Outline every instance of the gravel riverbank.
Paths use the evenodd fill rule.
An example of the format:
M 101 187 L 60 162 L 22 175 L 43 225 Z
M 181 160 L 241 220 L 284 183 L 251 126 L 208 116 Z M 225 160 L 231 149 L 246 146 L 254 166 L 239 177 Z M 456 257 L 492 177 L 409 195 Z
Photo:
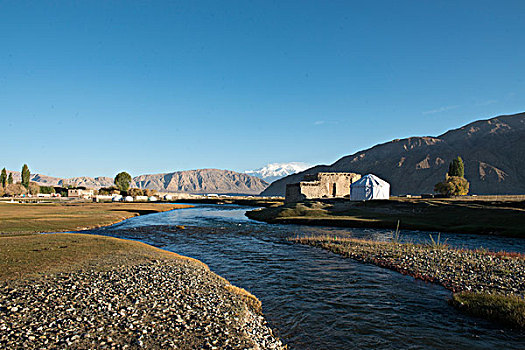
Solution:
M 294 239 L 296 242 L 320 247 L 353 259 L 382 266 L 423 280 L 440 284 L 454 292 L 468 291 L 497 293 L 506 295 L 513 294 L 523 297 L 525 296 L 525 258 L 517 254 L 496 253 L 482 250 L 455 249 L 442 244 L 413 244 L 389 242 L 382 242 L 343 238 L 325 237 L 306 237 Z
M 411 244 L 405 243 L 368 241 L 349 238 L 325 237 L 302 237 L 293 240 L 297 242 L 322 248 L 362 262 L 370 263 L 406 274 L 422 280 L 439 284 L 454 292 L 451 304 L 460 310 L 475 316 L 483 317 L 521 329 L 525 329 L 525 259 L 521 254 L 501 252 L 497 253 L 481 250 L 455 249 L 436 242 L 432 244 Z
M 0 283 L 0 348 L 10 349 L 25 348 L 84 348 L 130 349 L 134 348 L 191 349 L 285 349 L 253 305 L 259 303 L 252 295 L 230 285 L 227 281 L 211 272 L 205 265 L 191 260 L 166 259 L 131 265 L 123 265 L 105 269 L 85 269 L 75 272 L 52 274 L 29 280 L 17 281 L 5 281 Z

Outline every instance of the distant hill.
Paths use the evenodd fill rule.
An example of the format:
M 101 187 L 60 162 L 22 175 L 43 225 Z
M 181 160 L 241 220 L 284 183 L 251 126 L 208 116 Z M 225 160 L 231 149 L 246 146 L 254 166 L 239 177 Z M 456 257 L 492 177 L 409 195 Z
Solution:
M 198 170 L 182 171 L 164 174 L 144 175 L 138 176 L 133 179 L 137 188 L 146 188 L 155 189 L 159 191 L 175 192 L 199 194 L 207 193 L 226 194 L 257 194 L 264 190 L 269 184 L 264 181 L 256 177 L 245 174 L 227 170 L 209 169 L 202 169 Z
M 286 176 L 305 170 L 311 166 L 304 163 L 298 162 L 290 162 L 288 163 L 271 163 L 261 168 L 254 170 L 245 171 L 245 173 L 254 176 L 258 177 L 269 183 L 270 183 Z
M 300 173 L 286 177 L 271 184 L 261 195 L 284 195 L 286 184 L 299 181 L 304 174 L 312 174 L 324 171 L 367 173 L 372 173 L 390 182 L 392 194 L 411 194 L 432 193 L 434 185 L 443 179 L 448 169 L 449 162 L 458 155 L 463 158 L 465 165 L 465 176 L 470 182 L 470 194 L 525 194 L 525 113 L 512 115 L 501 116 L 486 120 L 480 120 L 447 132 L 437 137 L 412 137 L 401 140 L 397 139 L 342 158 L 331 165 L 316 166 Z
M 257 194 L 264 190 L 269 184 L 259 178 L 245 174 L 227 170 L 211 169 L 182 171 L 162 174 L 142 175 L 133 178 L 132 187 L 153 189 L 163 192 L 172 192 L 201 194 L 205 193 L 228 194 Z M 67 184 L 74 186 L 83 186 L 96 189 L 103 187 L 114 186 L 113 178 L 107 177 L 78 177 L 66 179 L 52 177 L 40 174 L 31 174 L 31 181 L 37 182 L 41 185 L 56 186 L 60 186 Z M 12 171 L 8 171 L 8 173 L 13 173 L 13 178 L 15 182 L 21 181 L 20 172 Z

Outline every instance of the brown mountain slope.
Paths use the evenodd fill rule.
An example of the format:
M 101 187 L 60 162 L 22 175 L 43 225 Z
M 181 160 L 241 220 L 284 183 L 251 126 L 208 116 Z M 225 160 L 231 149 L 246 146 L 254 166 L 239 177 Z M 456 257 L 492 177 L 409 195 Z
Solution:
M 228 170 L 210 169 L 201 169 L 197 170 L 192 170 L 161 174 L 141 175 L 134 178 L 131 185 L 133 187 L 153 189 L 162 192 L 174 192 L 200 194 L 205 193 L 228 194 L 257 194 L 264 190 L 268 185 L 265 181 L 253 176 Z M 64 179 L 38 174 L 31 174 L 31 181 L 37 182 L 41 185 L 54 186 L 60 186 L 65 183 L 74 186 L 82 186 L 97 189 L 103 187 L 113 186 L 114 182 L 112 178 L 108 177 L 79 177 Z M 12 171 L 7 171 L 13 174 L 13 178 L 15 182 L 21 181 L 20 172 Z
M 457 129 L 451 130 L 437 137 L 414 137 L 388 142 L 342 158 L 330 166 L 319 166 L 274 182 L 261 195 L 284 195 L 286 184 L 295 182 L 305 174 L 322 171 L 355 172 L 363 174 L 372 173 L 390 182 L 392 194 L 410 194 L 432 193 L 434 185 L 443 179 L 450 161 L 458 155 L 462 157 L 465 163 L 465 177 L 471 182 L 471 194 L 525 194 L 525 112 L 516 115 L 501 116 L 486 120 L 477 121 Z
M 134 180 L 138 188 L 145 188 L 156 189 L 160 191 L 178 192 L 200 194 L 204 193 L 231 194 L 258 194 L 268 186 L 266 182 L 256 177 L 228 170 L 210 169 L 200 169 L 198 170 L 182 171 L 178 172 L 163 174 L 143 175 L 135 177 Z

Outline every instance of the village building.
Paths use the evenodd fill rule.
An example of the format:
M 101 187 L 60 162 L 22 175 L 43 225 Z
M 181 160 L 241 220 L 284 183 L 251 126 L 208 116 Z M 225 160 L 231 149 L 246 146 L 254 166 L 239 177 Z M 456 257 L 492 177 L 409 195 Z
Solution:
M 68 189 L 68 197 L 79 198 L 92 198 L 94 194 L 94 191 L 91 189 Z
M 315 174 L 311 174 L 305 175 L 300 183 L 287 184 L 285 202 L 299 202 L 307 199 L 326 198 L 342 198 L 350 195 L 350 185 L 360 179 L 362 175 L 354 173 L 332 172 L 322 172 Z

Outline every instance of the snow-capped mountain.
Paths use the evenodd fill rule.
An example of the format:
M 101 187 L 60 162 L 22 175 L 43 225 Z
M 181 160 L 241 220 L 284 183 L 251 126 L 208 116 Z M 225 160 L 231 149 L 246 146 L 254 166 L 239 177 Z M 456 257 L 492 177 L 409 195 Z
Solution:
M 254 170 L 250 170 L 244 172 L 247 174 L 260 178 L 269 183 L 289 175 L 306 170 L 311 166 L 305 163 L 299 162 L 291 162 L 287 163 L 271 163 L 261 168 Z

